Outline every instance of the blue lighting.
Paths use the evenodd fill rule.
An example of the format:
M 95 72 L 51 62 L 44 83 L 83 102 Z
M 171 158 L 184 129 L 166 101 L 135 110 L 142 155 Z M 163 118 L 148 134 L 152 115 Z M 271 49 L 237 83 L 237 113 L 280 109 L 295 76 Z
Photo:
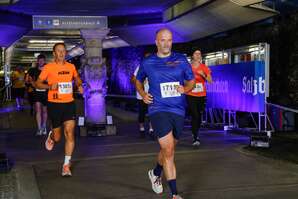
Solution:
M 130 79 L 133 74 L 133 73 L 136 68 L 140 63 L 142 59 L 144 50 L 142 48 L 128 47 L 123 47 L 125 48 L 120 48 L 108 50 L 111 62 L 111 71 L 112 69 L 110 76 L 109 94 L 128 95 L 134 95 L 135 93 L 135 89 L 134 85 L 130 82 Z

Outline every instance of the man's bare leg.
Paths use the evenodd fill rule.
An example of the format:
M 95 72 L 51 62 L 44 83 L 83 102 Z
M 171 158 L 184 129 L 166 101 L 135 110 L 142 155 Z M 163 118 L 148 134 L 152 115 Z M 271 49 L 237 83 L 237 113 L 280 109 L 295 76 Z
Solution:
M 64 122 L 64 126 L 65 144 L 65 157 L 63 166 L 62 171 L 62 176 L 71 176 L 72 174 L 70 168 L 71 164 L 70 163 L 72 155 L 75 145 L 74 131 L 75 125 L 75 120 L 69 120 Z
M 162 163 L 163 169 L 164 170 L 165 174 L 167 180 L 176 179 L 176 170 L 174 160 L 174 159 L 175 140 L 171 131 L 165 136 L 163 137 L 158 140 L 161 148 L 160 152 L 158 156 L 158 159 L 159 163 L 161 159 Z
M 64 122 L 64 128 L 65 142 L 66 140 L 65 147 L 65 155 L 67 156 L 71 156 L 73 152 L 75 146 L 74 131 L 75 125 L 75 121 L 73 120 L 69 120 Z

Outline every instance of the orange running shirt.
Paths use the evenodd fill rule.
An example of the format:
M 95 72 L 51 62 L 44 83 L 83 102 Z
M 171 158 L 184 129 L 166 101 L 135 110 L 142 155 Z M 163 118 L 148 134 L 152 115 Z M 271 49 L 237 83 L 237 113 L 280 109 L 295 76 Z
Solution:
M 55 61 L 44 66 L 43 70 L 39 76 L 40 80 L 47 81 L 49 85 L 51 85 L 55 83 L 58 83 L 58 89 L 56 90 L 49 90 L 48 93 L 48 100 L 49 102 L 60 103 L 66 103 L 71 102 L 74 100 L 73 95 L 73 82 L 74 78 L 78 76 L 78 74 L 74 65 L 67 62 L 61 65 L 62 64 L 57 64 Z
M 198 67 L 194 67 L 194 65 L 192 65 L 192 70 L 195 77 L 195 87 L 192 91 L 187 93 L 187 95 L 189 95 L 199 97 L 206 96 L 206 87 L 205 82 L 206 80 L 197 72 L 202 71 L 203 71 L 205 75 L 209 75 L 211 74 L 211 70 L 204 64 L 200 64 Z

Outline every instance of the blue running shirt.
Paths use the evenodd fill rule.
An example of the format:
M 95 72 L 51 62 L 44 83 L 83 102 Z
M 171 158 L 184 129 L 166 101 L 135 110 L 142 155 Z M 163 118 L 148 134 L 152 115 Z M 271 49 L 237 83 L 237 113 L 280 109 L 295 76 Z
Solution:
M 149 105 L 149 115 L 158 112 L 171 112 L 180 115 L 185 116 L 185 95 L 177 92 L 175 87 L 178 85 L 184 85 L 184 81 L 187 80 L 188 81 L 194 79 L 193 73 L 190 65 L 185 56 L 181 54 L 172 52 L 170 56 L 163 58 L 158 57 L 156 54 L 151 55 L 143 60 L 140 67 L 136 78 L 141 82 L 143 82 L 147 76 L 149 83 L 149 92 L 153 97 L 153 103 Z

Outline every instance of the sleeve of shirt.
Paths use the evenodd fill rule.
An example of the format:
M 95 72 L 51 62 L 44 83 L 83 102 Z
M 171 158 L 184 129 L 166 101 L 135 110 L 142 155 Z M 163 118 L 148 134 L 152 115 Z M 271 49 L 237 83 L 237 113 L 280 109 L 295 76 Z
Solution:
M 48 76 L 49 67 L 47 65 L 45 66 L 44 67 L 41 72 L 38 78 L 42 80 L 43 81 L 47 80 Z
M 73 69 L 73 74 L 74 78 L 78 77 L 78 73 L 74 65 L 72 65 Z
M 140 81 L 141 82 L 143 82 L 147 76 L 144 65 L 144 61 L 143 61 L 140 66 L 136 76 L 136 79 Z
M 204 64 L 203 70 L 206 75 L 210 75 L 211 73 L 211 71 L 209 67 Z
M 194 77 L 191 65 L 189 65 L 191 64 L 187 61 L 186 56 L 183 61 L 184 63 L 185 68 L 184 73 L 184 79 L 188 81 L 189 80 L 195 79 L 194 78 Z

